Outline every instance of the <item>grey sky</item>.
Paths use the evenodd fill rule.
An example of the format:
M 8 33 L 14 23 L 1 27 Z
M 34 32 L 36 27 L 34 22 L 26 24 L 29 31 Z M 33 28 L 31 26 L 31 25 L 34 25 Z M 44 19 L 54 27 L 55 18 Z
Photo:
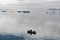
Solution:
M 2 13 L 0 14 L 0 31 L 1 33 L 6 34 L 7 33 L 7 34 L 20 34 L 20 33 L 23 33 L 24 34 L 24 33 L 27 34 L 26 32 L 27 30 L 32 29 L 35 30 L 37 33 L 35 36 L 60 36 L 60 31 L 59 30 L 60 30 L 60 14 L 57 13 L 57 14 L 54 14 L 53 15 L 52 14 L 50 15 L 45 13 L 46 11 L 48 11 L 49 8 L 56 8 L 59 9 L 60 8 L 60 2 L 46 2 L 45 1 L 40 3 L 38 2 L 38 3 L 36 2 L 36 3 L 33 3 L 33 2 L 24 3 L 24 2 L 23 3 L 22 2 L 20 3 L 20 1 L 17 1 L 17 3 L 16 4 L 12 3 L 12 4 L 8 4 L 6 5 L 4 4 L 2 6 L 0 6 L 1 9 L 5 10 L 5 9 L 9 9 L 7 11 L 9 11 L 7 13 Z M 29 14 L 17 13 L 18 10 L 28 10 L 31 11 L 31 13 L 28 13 Z M 16 2 L 16 1 L 15 2 Z M 37 3 L 37 4 L 36 4 Z

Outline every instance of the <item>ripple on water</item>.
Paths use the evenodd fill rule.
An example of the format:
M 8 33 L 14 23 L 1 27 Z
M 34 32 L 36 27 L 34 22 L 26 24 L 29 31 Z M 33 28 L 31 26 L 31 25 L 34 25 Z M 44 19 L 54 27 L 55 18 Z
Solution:
M 24 37 L 22 37 L 11 35 L 0 35 L 0 40 L 25 40 Z

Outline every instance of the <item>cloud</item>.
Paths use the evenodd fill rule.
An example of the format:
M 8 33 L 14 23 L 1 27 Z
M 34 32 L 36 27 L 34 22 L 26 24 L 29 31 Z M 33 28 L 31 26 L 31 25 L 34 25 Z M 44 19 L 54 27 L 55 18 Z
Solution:
M 16 0 L 0 0 L 0 4 L 3 5 L 8 5 L 13 4 L 17 4 L 19 2 Z
M 43 3 L 42 3 L 41 6 L 39 4 L 35 4 L 35 6 L 34 6 L 34 4 L 31 3 L 31 6 L 34 6 L 34 8 L 32 7 L 32 8 L 29 8 L 28 5 L 27 6 L 24 6 L 22 8 L 19 8 L 19 7 L 18 8 L 15 8 L 15 9 L 12 7 L 10 9 L 14 11 L 14 13 L 9 13 L 8 11 L 6 14 L 5 13 L 2 13 L 0 14 L 0 33 L 2 33 L 2 34 L 21 34 L 21 33 L 24 34 L 25 33 L 25 34 L 28 34 L 26 33 L 27 32 L 27 30 L 32 29 L 32 30 L 35 30 L 37 33 L 36 36 L 60 36 L 60 31 L 59 30 L 60 30 L 60 27 L 59 26 L 60 26 L 60 15 L 57 16 L 57 15 L 49 15 L 49 14 L 46 14 L 44 13 L 45 11 L 43 12 L 43 10 L 42 9 L 47 8 L 44 3 L 44 5 L 42 5 Z M 16 12 L 17 11 L 17 9 L 19 9 L 19 10 L 31 10 L 32 12 L 30 14 L 23 14 L 23 13 L 20 14 Z M 12 2 L 12 4 L 14 4 L 14 0 L 12 1 L 12 0 L 9 1 L 7 0 L 6 1 L 3 1 L 3 0 L 2 1 L 0 0 L 2 2 L 4 3 L 4 2 L 7 2 L 8 1 L 10 3 Z M 57 4 L 53 6 L 51 6 L 46 3 L 48 7 L 56 7 Z M 41 9 L 39 9 L 40 7 L 42 7 Z M 40 10 L 42 10 L 40 14 Z M 36 5 L 39 5 L 39 6 L 36 6 Z M 51 5 L 53 5 L 52 3 Z M 37 7 L 35 8 L 35 6 Z M 7 6 L 6 7 L 7 8 Z M 42 6 L 44 6 L 42 7 Z M 25 7 L 27 7 L 25 8 Z M 43 8 L 43 7 L 45 7 Z M 20 2 L 20 1 L 19 1 Z M 7 4 L 7 3 L 6 3 Z M 22 4 L 21 4 L 22 5 Z M 25 4 L 24 4 L 25 5 Z M 39 7 L 39 8 L 38 8 Z M 24 8 L 24 9 L 23 9 Z M 15 10 L 15 11 L 14 10 Z

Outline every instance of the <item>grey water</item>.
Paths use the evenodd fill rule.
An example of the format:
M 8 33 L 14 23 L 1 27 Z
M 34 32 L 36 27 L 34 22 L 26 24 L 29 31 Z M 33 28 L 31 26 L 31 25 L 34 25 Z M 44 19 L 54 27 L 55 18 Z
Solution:
M 27 37 L 25 38 L 24 36 L 20 36 L 12 35 L 0 35 L 0 40 L 60 40 L 60 38 L 56 38 L 50 37 L 52 38 L 46 37 L 38 37 L 40 38 L 34 37 L 36 38 L 32 37 Z
M 20 37 L 12 35 L 0 35 L 0 40 L 26 40 L 22 37 Z

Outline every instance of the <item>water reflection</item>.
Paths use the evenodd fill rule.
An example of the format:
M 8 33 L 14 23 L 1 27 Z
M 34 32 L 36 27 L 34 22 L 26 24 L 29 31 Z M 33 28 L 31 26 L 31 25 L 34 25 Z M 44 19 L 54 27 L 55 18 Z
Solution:
M 32 37 L 27 35 L 24 35 L 27 37 L 25 37 L 22 35 L 23 36 L 19 35 L 21 36 L 9 35 L 0 35 L 0 40 L 60 40 L 60 38 L 52 38 L 48 37 L 50 38 L 46 37 L 38 37 L 40 38 L 36 37 Z
M 24 37 L 20 37 L 12 35 L 0 35 L 0 40 L 25 40 Z

